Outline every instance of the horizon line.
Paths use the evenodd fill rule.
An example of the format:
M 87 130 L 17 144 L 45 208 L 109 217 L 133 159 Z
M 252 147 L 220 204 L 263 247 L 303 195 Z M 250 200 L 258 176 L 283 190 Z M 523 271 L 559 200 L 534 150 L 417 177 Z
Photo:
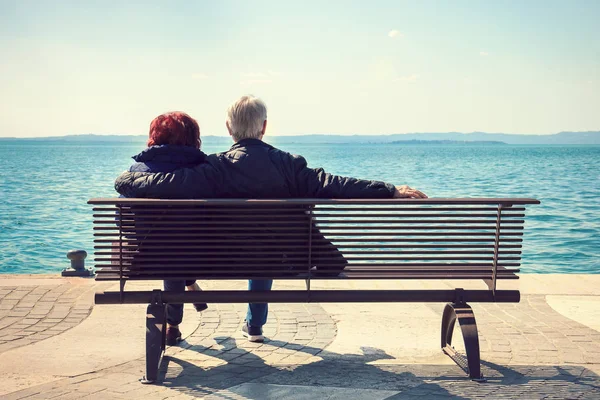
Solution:
M 525 133 L 484 132 L 484 131 L 461 132 L 457 131 L 437 132 L 415 132 L 393 133 L 359 133 L 349 134 L 327 133 L 286 134 L 279 135 L 277 134 L 270 134 L 264 135 L 270 137 L 291 137 L 314 136 L 330 136 L 345 137 L 368 136 L 383 136 L 406 135 L 450 134 L 459 134 L 466 135 L 475 134 L 498 135 L 523 136 L 534 136 L 538 137 L 558 135 L 565 133 L 586 133 L 599 134 L 600 130 L 596 131 L 563 131 L 552 133 L 543 133 L 539 134 Z M 0 139 L 52 139 L 72 137 L 92 136 L 121 137 L 147 137 L 147 134 L 133 134 L 127 133 L 123 134 L 117 133 L 85 133 L 83 134 L 70 134 L 50 136 L 0 136 Z M 229 138 L 229 135 L 223 135 L 207 134 L 200 137 L 210 137 Z

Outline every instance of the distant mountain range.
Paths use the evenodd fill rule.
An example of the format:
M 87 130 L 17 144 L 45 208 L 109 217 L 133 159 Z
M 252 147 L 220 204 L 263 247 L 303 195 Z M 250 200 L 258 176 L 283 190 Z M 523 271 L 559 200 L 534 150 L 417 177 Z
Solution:
M 447 140 L 418 140 L 414 139 L 412 140 L 405 140 L 393 141 L 389 144 L 408 145 L 506 145 L 506 142 L 494 141 L 469 141 Z
M 453 132 L 441 133 L 415 133 L 376 135 L 345 135 L 313 134 L 289 136 L 270 136 L 266 138 L 269 143 L 278 144 L 285 144 L 294 143 L 305 144 L 380 143 L 409 144 L 541 144 L 565 145 L 570 144 L 600 144 L 600 131 L 590 131 L 586 132 L 561 132 L 556 134 L 542 135 L 528 135 L 478 132 L 466 133 Z M 56 141 L 99 142 L 116 142 L 143 143 L 148 137 L 144 135 L 107 135 L 85 134 L 83 135 L 71 135 L 56 137 L 32 138 L 0 138 L 0 140 Z M 231 143 L 231 138 L 227 136 L 208 136 L 201 136 L 204 143 L 214 145 L 227 144 Z

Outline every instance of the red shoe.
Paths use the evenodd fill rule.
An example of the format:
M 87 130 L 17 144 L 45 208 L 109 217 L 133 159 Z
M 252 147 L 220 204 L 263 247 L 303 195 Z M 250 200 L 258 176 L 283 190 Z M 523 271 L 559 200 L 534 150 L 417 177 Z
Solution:
M 182 341 L 182 335 L 179 329 L 176 327 L 167 326 L 166 337 L 166 344 L 169 346 L 175 346 Z

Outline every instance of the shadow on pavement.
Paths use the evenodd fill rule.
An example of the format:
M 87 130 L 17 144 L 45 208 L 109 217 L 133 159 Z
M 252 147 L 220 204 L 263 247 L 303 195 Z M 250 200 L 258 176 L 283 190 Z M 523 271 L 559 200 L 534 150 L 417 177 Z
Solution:
M 358 397 L 361 389 L 397 392 L 385 397 L 372 397 L 391 399 L 421 397 L 426 398 L 445 398 L 466 399 L 479 396 L 534 399 L 539 398 L 600 398 L 600 377 L 583 366 L 573 365 L 554 366 L 548 365 L 501 366 L 487 361 L 482 362 L 483 372 L 487 379 L 487 383 L 477 383 L 469 380 L 460 368 L 454 364 L 441 365 L 403 364 L 382 350 L 370 347 L 361 348 L 363 355 L 340 354 L 308 346 L 301 348 L 296 351 L 307 353 L 307 357 L 316 355 L 312 363 L 286 365 L 285 359 L 274 365 L 269 365 L 259 355 L 234 345 L 229 351 L 221 352 L 202 346 L 190 346 L 190 350 L 216 357 L 225 363 L 212 367 L 204 368 L 174 356 L 165 358 L 161 367 L 161 380 L 156 383 L 190 396 L 221 399 L 271 398 L 266 385 L 294 385 L 308 387 L 355 389 Z M 248 397 L 237 386 L 245 383 L 264 384 L 265 393 L 258 397 Z M 278 347 L 282 343 L 274 340 L 263 345 Z M 217 342 L 225 338 L 216 338 Z

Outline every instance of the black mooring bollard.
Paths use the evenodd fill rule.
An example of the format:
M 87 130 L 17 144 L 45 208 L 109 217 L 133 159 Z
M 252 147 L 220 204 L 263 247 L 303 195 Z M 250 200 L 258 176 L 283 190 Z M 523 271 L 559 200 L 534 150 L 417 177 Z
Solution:
M 90 277 L 95 276 L 91 268 L 85 268 L 85 259 L 87 256 L 87 252 L 84 250 L 71 250 L 67 252 L 67 256 L 71 261 L 71 267 L 63 270 L 61 274 L 63 276 L 74 277 Z

